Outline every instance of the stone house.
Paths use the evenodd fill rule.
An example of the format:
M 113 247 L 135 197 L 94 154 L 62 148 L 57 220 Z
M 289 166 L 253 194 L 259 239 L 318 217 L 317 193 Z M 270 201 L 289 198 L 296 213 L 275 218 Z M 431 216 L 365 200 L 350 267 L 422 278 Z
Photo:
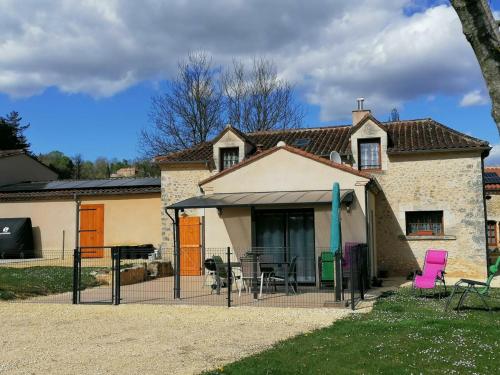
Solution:
M 330 245 L 331 185 L 338 181 L 342 194 L 342 243 L 364 243 L 368 245 L 370 275 L 374 276 L 384 271 L 390 275 L 406 275 L 422 266 L 426 249 L 446 249 L 449 254 L 447 271 L 449 276 L 485 277 L 486 271 L 486 226 L 483 183 L 483 161 L 490 149 L 488 143 L 456 131 L 431 119 L 390 122 L 379 122 L 369 111 L 361 108 L 353 112 L 352 125 L 244 133 L 228 125 L 215 139 L 186 150 L 155 158 L 161 168 L 162 203 L 165 209 L 162 218 L 162 246 L 167 249 L 174 248 L 174 221 L 186 227 L 180 232 L 181 270 L 183 275 L 182 251 L 190 251 L 189 262 L 184 262 L 184 274 L 201 274 L 204 258 L 212 248 L 232 247 L 238 257 L 253 247 L 269 248 L 274 246 L 291 249 L 304 260 L 300 266 L 302 281 L 317 282 L 318 275 L 317 256 Z

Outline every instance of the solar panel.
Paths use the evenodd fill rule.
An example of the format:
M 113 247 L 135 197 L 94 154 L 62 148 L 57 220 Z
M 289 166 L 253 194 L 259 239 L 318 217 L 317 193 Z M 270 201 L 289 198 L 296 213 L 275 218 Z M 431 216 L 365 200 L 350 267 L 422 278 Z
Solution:
M 40 182 L 20 183 L 12 185 L 0 187 L 0 192 L 29 191 L 63 190 L 92 189 L 99 189 L 127 187 L 160 186 L 160 178 L 141 178 L 137 179 L 133 178 L 128 178 L 124 179 L 113 179 L 91 180 L 54 181 L 44 182 Z
M 140 179 L 127 179 L 123 186 L 135 187 L 138 186 L 143 186 L 160 185 L 160 179 L 158 178 L 142 178 Z
M 68 189 L 72 188 L 75 184 L 75 181 L 51 181 L 47 183 L 44 189 L 45 190 L 49 190 L 56 189 L 54 190 L 61 189 Z
M 105 188 L 112 187 L 116 187 L 125 186 L 127 182 L 130 179 L 110 179 L 112 180 L 107 180 L 103 181 L 100 187 Z
M 487 184 L 500 184 L 500 176 L 494 174 L 494 176 L 488 176 L 485 174 L 484 178 L 484 182 Z

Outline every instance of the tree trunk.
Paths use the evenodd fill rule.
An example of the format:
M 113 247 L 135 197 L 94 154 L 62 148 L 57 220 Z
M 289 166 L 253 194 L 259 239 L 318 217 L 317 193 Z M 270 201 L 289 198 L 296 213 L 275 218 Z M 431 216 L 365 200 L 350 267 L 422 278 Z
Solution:
M 500 35 L 498 23 L 495 20 L 487 0 L 451 0 L 451 3 L 458 15 L 462 24 L 464 34 L 471 45 L 478 60 L 482 73 L 487 85 L 492 103 L 492 115 L 500 135 Z

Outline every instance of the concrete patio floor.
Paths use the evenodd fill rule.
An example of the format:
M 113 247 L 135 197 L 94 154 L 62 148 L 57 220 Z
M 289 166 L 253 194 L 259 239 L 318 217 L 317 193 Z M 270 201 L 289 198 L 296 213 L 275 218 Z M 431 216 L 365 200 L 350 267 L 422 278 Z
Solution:
M 219 295 L 208 286 L 204 284 L 204 276 L 182 276 L 181 281 L 181 299 L 174 299 L 174 277 L 160 278 L 144 282 L 121 287 L 121 304 L 164 304 L 189 305 L 227 306 L 228 288 L 222 288 Z M 232 306 L 283 307 L 314 308 L 332 307 L 345 308 L 345 302 L 350 299 L 350 294 L 345 292 L 343 301 L 335 304 L 335 296 L 333 288 L 321 289 L 311 286 L 300 286 L 296 295 L 290 290 L 288 296 L 284 292 L 284 287 L 279 285 L 276 293 L 271 286 L 268 291 L 264 286 L 262 297 L 255 300 L 253 294 L 243 290 L 239 297 L 237 288 L 233 285 L 232 294 Z M 80 303 L 95 303 L 110 304 L 112 300 L 112 287 L 107 285 L 81 291 Z M 383 287 L 368 290 L 365 295 L 365 301 L 359 301 L 359 294 L 355 294 L 356 302 L 356 308 L 360 309 L 369 304 L 383 292 L 397 287 L 403 283 L 402 279 L 395 278 L 385 280 Z M 71 293 L 53 295 L 33 298 L 28 302 L 52 302 L 71 303 L 72 297 Z

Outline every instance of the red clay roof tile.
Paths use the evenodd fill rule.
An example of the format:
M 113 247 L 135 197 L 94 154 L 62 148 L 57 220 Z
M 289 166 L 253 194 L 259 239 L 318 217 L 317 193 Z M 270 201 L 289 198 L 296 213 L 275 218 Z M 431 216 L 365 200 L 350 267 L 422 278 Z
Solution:
M 490 149 L 488 143 L 459 132 L 450 128 L 431 119 L 414 120 L 380 123 L 388 131 L 388 153 L 400 153 L 426 151 L 482 150 Z M 352 125 L 338 126 L 314 128 L 304 128 L 246 133 L 246 137 L 255 145 L 261 145 L 263 150 L 267 150 L 276 146 L 279 141 L 283 141 L 288 145 L 298 148 L 320 157 L 328 159 L 330 152 L 335 151 L 342 155 L 351 155 L 350 140 Z M 212 148 L 213 142 L 205 142 L 189 149 L 156 158 L 159 163 L 197 162 L 213 162 Z M 309 140 L 300 146 L 295 144 L 298 140 Z

